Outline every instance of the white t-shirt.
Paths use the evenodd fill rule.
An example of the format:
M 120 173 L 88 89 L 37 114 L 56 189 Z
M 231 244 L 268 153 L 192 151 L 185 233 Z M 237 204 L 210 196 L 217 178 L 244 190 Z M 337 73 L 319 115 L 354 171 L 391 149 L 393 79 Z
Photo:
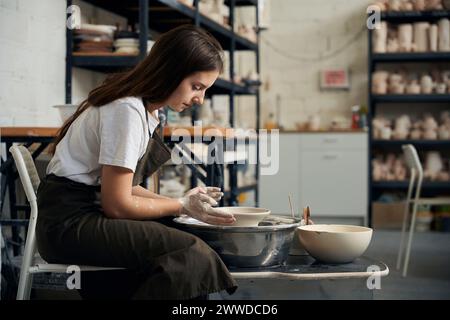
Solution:
M 138 160 L 144 155 L 149 139 L 149 129 L 152 134 L 159 122 L 150 114 L 145 109 L 141 99 L 136 97 L 126 97 L 114 101 L 101 107 L 90 107 L 81 114 L 71 125 L 63 139 L 58 143 L 55 153 L 48 166 L 46 173 L 68 178 L 74 181 L 90 185 L 101 185 L 101 171 L 102 165 L 112 165 L 127 168 L 135 172 Z M 147 125 L 146 113 L 148 113 L 148 123 Z

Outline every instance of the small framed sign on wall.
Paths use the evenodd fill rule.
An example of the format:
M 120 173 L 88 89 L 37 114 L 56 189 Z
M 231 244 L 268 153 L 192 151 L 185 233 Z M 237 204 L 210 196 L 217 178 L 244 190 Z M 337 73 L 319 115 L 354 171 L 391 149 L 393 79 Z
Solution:
M 349 77 L 349 73 L 347 69 L 329 69 L 320 71 L 320 89 L 342 89 L 347 90 L 350 88 Z

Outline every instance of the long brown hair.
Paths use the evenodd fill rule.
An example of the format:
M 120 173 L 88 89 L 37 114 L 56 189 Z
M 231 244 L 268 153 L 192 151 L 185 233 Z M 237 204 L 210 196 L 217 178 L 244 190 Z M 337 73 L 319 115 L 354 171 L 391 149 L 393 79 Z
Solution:
M 148 56 L 130 71 L 111 75 L 99 86 L 90 92 L 87 99 L 81 102 L 74 114 L 66 121 L 58 132 L 51 151 L 55 152 L 56 146 L 66 134 L 70 126 L 81 113 L 90 107 L 99 107 L 121 98 L 131 96 L 141 97 L 145 103 L 160 103 L 165 101 L 178 86 L 184 78 L 196 72 L 217 70 L 222 73 L 223 65 L 222 55 L 223 50 L 220 44 L 212 35 L 200 28 L 192 25 L 183 25 L 167 32 L 158 37 Z

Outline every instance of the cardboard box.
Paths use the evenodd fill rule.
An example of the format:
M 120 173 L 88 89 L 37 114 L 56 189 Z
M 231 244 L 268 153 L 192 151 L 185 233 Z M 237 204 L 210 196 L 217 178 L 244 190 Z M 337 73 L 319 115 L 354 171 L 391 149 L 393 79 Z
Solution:
M 372 202 L 372 225 L 374 229 L 401 229 L 402 227 L 404 211 L 406 202 L 402 201 L 403 202 L 388 203 L 376 202 Z

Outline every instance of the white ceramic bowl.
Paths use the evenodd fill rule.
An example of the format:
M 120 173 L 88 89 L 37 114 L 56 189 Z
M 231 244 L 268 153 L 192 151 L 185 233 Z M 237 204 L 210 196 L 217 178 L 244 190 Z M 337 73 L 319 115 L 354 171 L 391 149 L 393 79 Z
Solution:
M 236 222 L 230 226 L 247 227 L 251 227 L 258 226 L 259 222 L 260 222 L 272 212 L 267 209 L 262 208 L 250 207 L 217 207 L 217 209 L 233 214 L 236 220 Z
M 317 224 L 298 227 L 298 234 L 300 242 L 309 254 L 317 260 L 327 263 L 347 263 L 351 262 L 362 255 L 366 250 L 371 240 L 372 234 L 372 229 L 366 227 L 347 225 L 336 225 Z

